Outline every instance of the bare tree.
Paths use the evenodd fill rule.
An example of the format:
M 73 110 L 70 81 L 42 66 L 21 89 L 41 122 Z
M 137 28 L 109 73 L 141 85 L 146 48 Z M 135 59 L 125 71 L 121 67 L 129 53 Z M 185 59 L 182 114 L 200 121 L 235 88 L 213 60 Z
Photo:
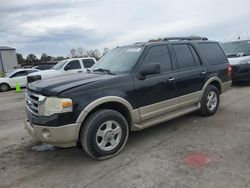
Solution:
M 93 55 L 98 61 L 101 57 L 102 56 L 100 51 L 97 49 L 95 49 Z
M 77 53 L 77 50 L 74 48 L 70 50 L 70 54 L 72 57 L 76 57 Z
M 109 52 L 110 51 L 109 48 L 105 47 L 103 50 L 103 56 Z
M 94 50 L 89 50 L 88 52 L 87 50 L 87 55 L 90 57 L 94 57 Z
M 83 57 L 83 48 L 82 47 L 78 47 L 77 50 L 77 57 Z

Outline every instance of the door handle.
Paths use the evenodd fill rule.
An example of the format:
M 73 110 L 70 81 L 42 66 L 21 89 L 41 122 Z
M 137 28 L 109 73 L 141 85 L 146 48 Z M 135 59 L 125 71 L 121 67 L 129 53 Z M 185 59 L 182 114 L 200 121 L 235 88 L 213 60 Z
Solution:
M 78 71 L 78 73 L 82 73 L 84 71 Z
M 205 75 L 206 73 L 206 71 L 203 71 L 199 74 L 201 75 Z
M 174 79 L 176 78 L 172 77 L 168 79 L 169 83 L 174 82 L 176 80 Z

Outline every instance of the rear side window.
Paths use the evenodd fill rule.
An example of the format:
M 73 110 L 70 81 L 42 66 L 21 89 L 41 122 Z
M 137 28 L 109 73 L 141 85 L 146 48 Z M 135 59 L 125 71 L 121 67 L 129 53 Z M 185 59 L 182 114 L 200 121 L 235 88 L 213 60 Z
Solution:
M 82 59 L 82 61 L 85 69 L 86 68 L 90 68 L 95 64 L 94 61 L 95 60 L 89 59 Z
M 27 70 L 27 74 L 33 73 L 38 71 L 36 70 Z
M 170 70 L 172 69 L 170 55 L 167 46 L 155 46 L 150 48 L 144 59 L 144 64 L 148 64 L 159 63 L 161 68 L 161 72 L 171 71 Z
M 10 78 L 19 77 L 25 76 L 29 73 L 26 71 L 22 71 L 18 72 L 12 75 Z
M 220 47 L 218 43 L 201 43 L 197 46 L 199 46 L 199 50 L 201 54 L 204 58 L 208 64 L 215 65 L 228 63 L 227 59 L 224 53 Z
M 65 66 L 65 70 L 66 70 L 81 69 L 80 62 L 78 60 L 74 60 L 70 62 Z
M 177 45 L 173 45 L 173 49 L 175 53 L 179 67 L 180 68 L 188 68 L 196 66 L 196 62 L 188 44 L 175 44 Z

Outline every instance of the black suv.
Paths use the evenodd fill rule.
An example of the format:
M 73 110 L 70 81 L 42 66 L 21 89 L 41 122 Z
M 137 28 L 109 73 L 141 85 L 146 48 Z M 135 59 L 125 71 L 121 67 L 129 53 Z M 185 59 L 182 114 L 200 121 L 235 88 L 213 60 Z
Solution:
M 220 95 L 231 87 L 231 70 L 227 59 L 218 42 L 209 41 L 205 38 L 183 38 L 169 38 L 115 48 L 107 54 L 86 74 L 67 75 L 38 81 L 28 84 L 26 95 L 27 111 L 28 119 L 25 126 L 29 133 L 34 136 L 37 140 L 61 147 L 69 147 L 77 145 L 81 145 L 90 156 L 96 159 L 103 159 L 111 157 L 119 153 L 125 145 L 130 131 L 141 130 L 191 112 L 198 111 L 203 115 L 208 116 L 213 114 L 218 110 Z

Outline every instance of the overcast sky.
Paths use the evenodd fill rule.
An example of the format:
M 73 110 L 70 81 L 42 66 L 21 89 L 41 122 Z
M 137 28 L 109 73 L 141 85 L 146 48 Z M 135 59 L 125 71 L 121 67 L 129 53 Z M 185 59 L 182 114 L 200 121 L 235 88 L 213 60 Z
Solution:
M 80 47 L 87 49 L 92 49 L 97 48 L 102 49 L 105 47 L 112 48 L 118 46 L 160 37 L 198 35 L 205 36 L 211 39 L 222 41 L 230 39 L 237 39 L 238 34 L 246 36 L 250 36 L 250 0 L 161 0 L 58 0 L 0 0 L 0 46 L 5 45 L 15 47 L 17 51 L 25 56 L 30 53 L 39 55 L 44 52 L 50 55 L 61 55 L 65 56 L 69 54 L 70 49 Z

